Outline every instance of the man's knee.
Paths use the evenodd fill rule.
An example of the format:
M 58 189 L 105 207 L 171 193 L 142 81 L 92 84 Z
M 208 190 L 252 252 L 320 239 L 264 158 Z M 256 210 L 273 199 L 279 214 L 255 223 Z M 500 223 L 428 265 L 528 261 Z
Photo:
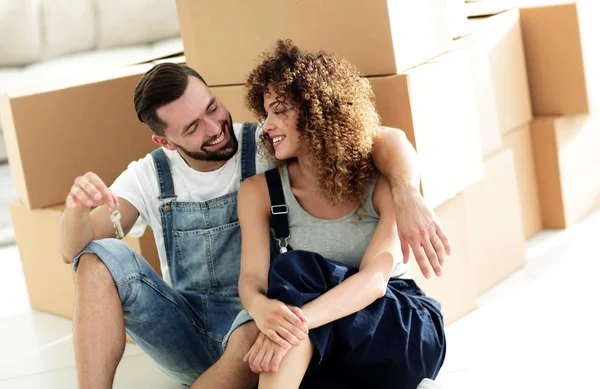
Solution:
M 225 353 L 228 354 L 232 354 L 244 356 L 254 344 L 260 332 L 253 320 L 242 325 L 233 331 L 229 339 Z
M 91 281 L 95 284 L 105 284 L 109 285 L 114 284 L 112 276 L 108 268 L 96 254 L 88 253 L 81 255 L 75 275 L 76 282 L 78 283 Z

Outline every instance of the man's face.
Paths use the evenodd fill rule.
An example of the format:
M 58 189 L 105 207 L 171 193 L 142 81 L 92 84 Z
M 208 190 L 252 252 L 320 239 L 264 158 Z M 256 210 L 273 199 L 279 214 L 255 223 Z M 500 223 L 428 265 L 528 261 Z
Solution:
M 189 83 L 185 92 L 180 98 L 158 109 L 157 114 L 162 121 L 166 123 L 165 138 L 169 144 L 191 158 L 200 161 L 226 161 L 233 157 L 238 149 L 238 143 L 233 131 L 231 115 L 226 109 L 213 95 L 208 87 L 195 77 L 189 77 Z

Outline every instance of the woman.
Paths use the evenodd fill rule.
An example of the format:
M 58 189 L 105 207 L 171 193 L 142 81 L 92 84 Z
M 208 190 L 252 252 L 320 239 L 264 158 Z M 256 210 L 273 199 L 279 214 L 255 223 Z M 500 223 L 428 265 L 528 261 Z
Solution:
M 318 387 L 402 388 L 415 388 L 423 378 L 435 378 L 445 356 L 443 322 L 438 303 L 424 295 L 412 280 L 400 279 L 406 272 L 397 235 L 395 211 L 388 182 L 376 173 L 371 157 L 373 139 L 380 124 L 369 83 L 346 61 L 328 54 L 302 52 L 290 42 L 279 41 L 276 48 L 249 76 L 246 102 L 250 109 L 263 120 L 263 140 L 269 155 L 278 161 L 279 169 L 247 180 L 240 187 L 238 209 L 242 233 L 242 264 L 239 292 L 245 308 L 262 333 L 247 358 L 263 367 L 258 388 L 298 388 L 306 375 L 303 386 Z M 283 253 L 270 262 L 270 225 L 272 221 Z M 280 347 L 286 340 L 295 346 L 288 349 Z M 278 371 L 268 370 L 282 358 Z

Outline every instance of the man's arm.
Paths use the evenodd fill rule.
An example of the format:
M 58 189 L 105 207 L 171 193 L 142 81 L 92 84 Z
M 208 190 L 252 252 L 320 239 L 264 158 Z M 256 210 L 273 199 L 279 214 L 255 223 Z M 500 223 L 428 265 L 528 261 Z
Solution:
M 77 178 L 66 200 L 65 209 L 59 221 L 59 249 L 65 263 L 71 263 L 74 257 L 92 240 L 115 237 L 115 231 L 110 216 L 110 211 L 106 205 L 118 201 L 121 218 L 121 224 L 125 236 L 134 225 L 139 214 L 136 208 L 126 200 L 115 197 L 98 176 L 93 173 L 86 173 L 86 175 Z M 91 207 L 97 207 L 92 212 Z
M 441 276 L 446 254 L 451 255 L 451 247 L 450 242 L 435 215 L 432 208 L 428 206 L 420 192 L 420 176 L 418 158 L 415 150 L 403 131 L 386 127 L 382 127 L 374 142 L 373 156 L 374 162 L 379 172 L 387 178 L 391 185 L 396 211 L 398 233 L 401 239 L 401 245 L 405 264 L 408 260 L 411 248 L 424 276 L 430 279 L 432 267 L 436 275 Z

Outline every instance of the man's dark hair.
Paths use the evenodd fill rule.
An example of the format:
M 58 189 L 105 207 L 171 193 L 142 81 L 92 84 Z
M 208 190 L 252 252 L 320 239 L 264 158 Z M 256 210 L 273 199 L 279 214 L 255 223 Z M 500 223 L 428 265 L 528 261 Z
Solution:
M 173 63 L 163 63 L 156 65 L 142 76 L 135 88 L 134 93 L 134 105 L 139 120 L 147 125 L 155 134 L 164 136 L 166 125 L 157 115 L 157 109 L 178 99 L 183 95 L 188 85 L 190 76 L 196 77 L 206 85 L 206 83 L 199 73 L 187 66 Z

